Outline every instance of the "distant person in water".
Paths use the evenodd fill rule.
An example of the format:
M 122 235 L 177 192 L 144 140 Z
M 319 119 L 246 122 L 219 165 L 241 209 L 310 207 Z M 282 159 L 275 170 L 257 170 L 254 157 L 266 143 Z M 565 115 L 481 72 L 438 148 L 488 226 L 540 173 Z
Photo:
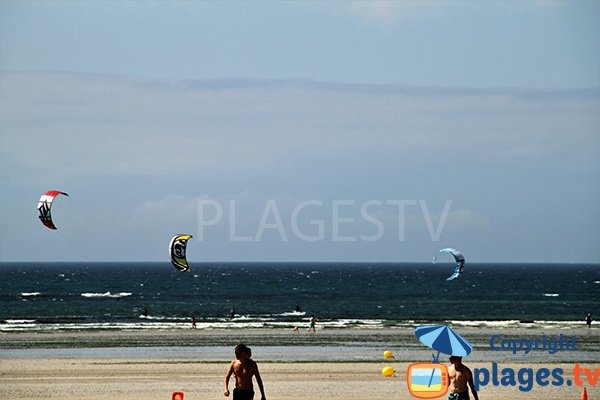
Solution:
M 192 316 L 192 329 L 196 329 L 197 328 L 196 324 L 196 320 L 195 316 Z
M 296 305 L 295 310 L 295 312 L 299 313 L 302 312 L 302 311 L 299 305 Z
M 236 312 L 235 308 L 232 308 L 230 311 L 229 317 L 231 318 L 229 319 L 233 319 L 235 316 Z
M 252 354 L 251 349 L 243 344 L 239 344 L 235 349 L 235 355 L 236 359 L 232 361 L 226 374 L 224 382 L 224 396 L 229 397 L 230 393 L 229 388 L 229 382 L 231 375 L 235 375 L 235 387 L 233 391 L 233 400 L 253 400 L 254 396 L 254 390 L 252 378 L 255 377 L 259 389 L 261 394 L 261 400 L 266 400 L 263 384 L 256 362 L 251 359 Z
M 142 313 L 143 316 L 146 317 L 148 316 L 148 310 L 145 306 L 144 309 Z
M 316 332 L 316 319 L 314 315 L 311 315 L 310 320 L 310 324 L 308 330 L 308 334 L 310 334 L 312 330 L 312 333 L 317 333 Z
M 472 371 L 467 366 L 462 363 L 462 357 L 452 356 L 449 358 L 451 365 L 448 369 L 449 390 L 448 400 L 470 400 L 469 393 L 469 387 L 475 400 L 479 400 L 478 394 L 474 387 L 474 383 Z
M 591 329 L 592 319 L 591 313 L 588 313 L 586 317 L 586 323 L 589 329 L 590 327 Z

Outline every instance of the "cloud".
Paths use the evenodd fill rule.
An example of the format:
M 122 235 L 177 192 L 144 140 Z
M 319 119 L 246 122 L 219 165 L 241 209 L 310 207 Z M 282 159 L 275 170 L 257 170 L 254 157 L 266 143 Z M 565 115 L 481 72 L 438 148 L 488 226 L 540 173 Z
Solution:
M 422 8 L 429 8 L 433 2 L 403 2 L 388 0 L 376 0 L 367 2 L 351 2 L 346 4 L 347 10 L 351 15 L 361 18 L 367 21 L 385 26 L 390 26 L 404 18 L 408 18 Z
M 69 200 L 79 205 L 81 211 L 63 219 L 64 233 L 89 238 L 96 248 L 92 253 L 102 260 L 108 248 L 113 259 L 142 259 L 162 257 L 165 237 L 178 232 L 197 233 L 198 201 L 209 198 L 223 205 L 223 222 L 210 231 L 213 240 L 205 251 L 219 259 L 234 253 L 236 258 L 269 259 L 280 257 L 332 259 L 336 257 L 386 259 L 402 251 L 418 260 L 424 245 L 431 247 L 431 227 L 437 238 L 445 200 L 454 201 L 438 240 L 460 244 L 488 234 L 493 222 L 506 221 L 495 234 L 505 247 L 516 222 L 525 233 L 541 225 L 550 227 L 537 237 L 541 244 L 557 242 L 556 235 L 568 229 L 581 233 L 576 237 L 593 236 L 593 227 L 581 224 L 581 215 L 598 214 L 597 183 L 600 176 L 599 90 L 480 90 L 425 88 L 389 85 L 352 85 L 317 81 L 232 79 L 209 81 L 176 81 L 66 73 L 3 72 L 0 76 L 0 173 L 3 201 L 0 207 L 2 258 L 15 259 L 18 246 L 11 238 L 28 237 L 29 226 L 21 218 L 35 219 L 35 202 L 42 191 L 56 187 L 71 193 Z M 418 203 L 407 210 L 405 234 L 411 245 L 399 244 L 397 207 L 372 207 L 369 212 L 385 224 L 385 235 L 378 241 L 361 243 L 351 248 L 339 243 L 295 241 L 290 222 L 293 208 L 307 200 L 323 201 L 324 206 L 306 209 L 300 228 L 314 234 L 310 218 L 326 220 L 326 238 L 332 238 L 332 200 L 354 200 L 356 205 L 346 209 L 358 222 L 344 226 L 344 234 L 377 236 L 377 224 L 359 218 L 361 205 L 368 201 L 408 200 L 426 200 L 432 219 L 428 226 Z M 261 243 L 251 248 L 228 241 L 229 200 L 237 201 L 237 234 L 255 236 L 269 200 L 276 200 L 289 240 L 283 247 L 276 230 L 267 230 Z M 584 240 L 567 245 L 574 252 L 591 248 Z M 133 238 L 124 245 L 119 237 Z
M 335 7 L 328 5 L 318 4 L 314 7 L 324 12 L 332 14 L 345 14 L 385 29 L 390 29 L 402 23 L 410 23 L 416 19 L 425 20 L 444 16 L 457 11 L 462 15 L 467 14 L 479 15 L 482 7 L 501 9 L 506 13 L 519 14 L 531 8 L 538 11 L 551 11 L 565 4 L 557 0 L 532 0 L 516 3 L 509 3 L 500 1 L 488 2 L 484 5 L 467 2 L 429 0 L 423 1 L 371 0 L 373 1 L 346 1 L 334 3 Z
M 197 214 L 197 208 L 198 198 L 193 196 L 173 195 L 169 195 L 156 199 L 149 199 L 136 206 L 132 211 L 130 223 L 150 229 L 154 227 L 173 226 L 174 228 L 178 225 L 183 225 L 189 229 L 195 226 L 195 222 Z
M 450 153 L 469 162 L 486 162 L 490 159 L 536 154 L 543 159 L 551 156 L 594 157 L 583 143 L 596 140 L 597 118 L 589 112 L 598 107 L 598 94 L 573 91 L 565 94 L 548 92 L 440 90 L 393 86 L 343 85 L 304 81 L 161 81 L 132 78 L 73 74 L 3 73 L 1 106 L 2 152 L 3 176 L 17 169 L 27 176 L 45 169 L 48 173 L 74 176 L 123 175 L 172 176 L 199 176 L 242 169 L 257 171 L 303 161 L 348 160 L 357 157 L 377 159 L 384 154 L 408 161 L 447 158 Z M 571 130 L 575 120 L 579 129 Z
M 404 1 L 382 0 L 374 0 L 372 1 L 339 1 L 327 2 L 303 3 L 293 4 L 297 7 L 307 8 L 330 15 L 337 16 L 348 16 L 385 29 L 391 28 L 402 21 L 406 21 L 412 18 L 426 15 L 433 10 L 438 10 L 444 7 L 445 2 L 441 1 Z
M 456 231 L 462 231 L 467 230 L 476 231 L 481 229 L 490 227 L 490 222 L 486 216 L 472 210 L 465 209 L 452 210 L 448 215 L 445 227 L 448 229 Z

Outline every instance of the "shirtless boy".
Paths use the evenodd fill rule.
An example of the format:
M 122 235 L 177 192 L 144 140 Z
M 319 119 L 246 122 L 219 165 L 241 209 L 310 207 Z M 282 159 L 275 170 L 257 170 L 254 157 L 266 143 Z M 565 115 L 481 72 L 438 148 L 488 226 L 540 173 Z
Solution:
M 235 387 L 233 391 L 233 400 L 252 400 L 254 396 L 253 382 L 251 378 L 255 377 L 261 394 L 261 400 L 266 400 L 262 380 L 256 362 L 251 359 L 252 354 L 251 349 L 242 344 L 235 347 L 235 353 L 236 359 L 232 361 L 226 374 L 224 383 L 225 387 L 224 394 L 227 398 L 230 394 L 229 387 L 229 381 L 232 374 L 235 375 Z
M 450 386 L 449 387 L 449 393 L 448 400 L 470 400 L 469 393 L 469 386 L 475 400 L 479 400 L 477 392 L 474 387 L 474 384 L 472 372 L 468 367 L 462 364 L 462 357 L 452 356 L 449 358 L 451 365 L 448 369 L 448 374 Z

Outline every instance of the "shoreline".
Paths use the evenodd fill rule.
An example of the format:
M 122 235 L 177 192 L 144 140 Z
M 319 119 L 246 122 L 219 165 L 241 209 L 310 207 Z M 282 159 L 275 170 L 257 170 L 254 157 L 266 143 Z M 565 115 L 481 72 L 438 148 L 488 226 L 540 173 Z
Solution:
M 37 332 L 0 332 L 0 348 L 5 348 L 4 344 L 12 342 L 16 344 L 24 338 L 43 341 L 42 338 L 74 338 L 87 339 L 91 341 L 98 340 L 117 345 L 123 340 L 149 339 L 152 344 L 151 338 L 160 338 L 166 344 L 175 344 L 179 342 L 178 338 L 195 338 L 202 343 L 211 344 L 218 344 L 223 341 L 231 342 L 231 337 L 247 337 L 259 339 L 263 338 L 280 341 L 291 344 L 302 342 L 308 338 L 327 342 L 334 341 L 350 341 L 354 339 L 369 342 L 379 342 L 393 338 L 403 341 L 414 338 L 415 327 L 383 328 L 351 328 L 337 329 L 333 328 L 321 329 L 317 326 L 317 330 L 315 334 L 308 335 L 306 329 L 301 328 L 297 333 L 291 329 L 271 328 L 208 329 L 166 329 L 144 330 L 129 329 L 117 330 L 61 330 Z M 576 335 L 580 337 L 600 338 L 600 326 L 595 326 L 591 329 L 584 326 L 579 326 L 567 329 L 563 328 L 553 328 L 521 329 L 517 327 L 469 327 L 461 326 L 457 327 L 451 326 L 464 336 L 477 338 L 488 337 L 495 334 L 507 336 L 525 336 L 534 337 L 568 335 Z M 71 342 L 64 345 L 76 344 Z
M 312 335 L 280 329 L 207 330 L 105 331 L 34 333 L 23 332 L 0 333 L 0 360 L 10 357 L 23 358 L 35 358 L 37 353 L 46 354 L 50 357 L 75 358 L 98 357 L 103 353 L 114 353 L 116 358 L 141 358 L 150 353 L 155 358 L 199 359 L 203 361 L 209 361 L 227 359 L 230 355 L 228 350 L 240 343 L 244 343 L 255 349 L 255 357 L 259 357 L 258 349 L 262 349 L 263 354 L 260 358 L 266 361 L 345 361 L 368 362 L 378 360 L 384 350 L 391 350 L 398 360 L 430 359 L 430 351 L 416 339 L 413 328 L 388 328 L 384 329 L 323 329 Z M 521 330 L 514 328 L 496 329 L 484 328 L 461 328 L 457 331 L 473 345 L 474 351 L 468 358 L 479 361 L 497 360 L 501 361 L 542 363 L 549 360 L 553 362 L 592 362 L 600 360 L 600 329 L 576 328 L 568 329 Z M 495 349 L 491 348 L 490 341 L 493 336 L 508 340 L 560 341 L 561 337 L 568 344 L 575 338 L 575 348 L 569 345 L 556 348 L 552 355 L 552 349 L 540 348 L 527 352 L 500 348 L 497 339 Z

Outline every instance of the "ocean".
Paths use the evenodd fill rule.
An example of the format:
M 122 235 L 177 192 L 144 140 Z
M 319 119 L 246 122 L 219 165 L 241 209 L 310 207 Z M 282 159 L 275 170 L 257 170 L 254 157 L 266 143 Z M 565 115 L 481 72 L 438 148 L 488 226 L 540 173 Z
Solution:
M 444 263 L 192 263 L 190 273 L 178 272 L 168 263 L 128 262 L 82 263 L 57 263 L 25 262 L 21 263 L 0 263 L 0 332 L 22 332 L 118 330 L 189 329 L 194 317 L 197 329 L 306 328 L 311 315 L 316 316 L 318 329 L 343 329 L 411 327 L 428 323 L 451 323 L 455 326 L 508 327 L 539 327 L 556 328 L 582 326 L 587 312 L 595 314 L 600 303 L 600 264 L 486 264 L 468 263 L 462 276 L 451 282 L 444 280 L 453 271 L 453 264 Z

